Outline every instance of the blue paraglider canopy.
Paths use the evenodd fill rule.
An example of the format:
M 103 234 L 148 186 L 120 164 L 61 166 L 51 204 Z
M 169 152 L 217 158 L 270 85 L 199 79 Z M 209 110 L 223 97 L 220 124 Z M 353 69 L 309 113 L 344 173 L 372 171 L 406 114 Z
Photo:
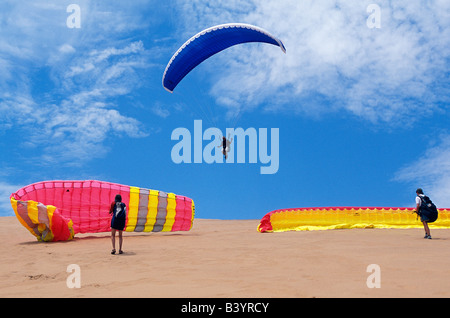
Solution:
M 198 65 L 213 55 L 232 46 L 243 43 L 254 42 L 261 42 L 279 46 L 284 53 L 286 53 L 286 49 L 281 41 L 266 31 L 258 27 L 252 25 L 239 23 L 232 23 L 219 25 L 206 29 L 197 34 L 184 43 L 173 56 L 166 67 L 162 80 L 163 86 L 167 91 L 172 92 L 182 79 L 192 70 Z

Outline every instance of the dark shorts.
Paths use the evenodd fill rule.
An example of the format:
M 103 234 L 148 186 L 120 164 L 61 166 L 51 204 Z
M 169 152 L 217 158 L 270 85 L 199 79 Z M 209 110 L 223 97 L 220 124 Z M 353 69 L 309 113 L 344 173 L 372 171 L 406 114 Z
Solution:
M 438 215 L 436 214 L 421 213 L 420 216 L 422 222 L 425 222 L 432 223 L 436 221 L 438 217 Z
M 119 218 L 113 217 L 111 221 L 111 228 L 114 229 L 118 230 L 123 231 L 125 226 L 125 218 Z

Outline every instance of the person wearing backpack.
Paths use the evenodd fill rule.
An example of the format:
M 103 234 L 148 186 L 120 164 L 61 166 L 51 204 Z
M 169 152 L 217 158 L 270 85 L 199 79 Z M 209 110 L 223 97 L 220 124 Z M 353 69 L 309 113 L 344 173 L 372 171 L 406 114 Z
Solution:
M 437 220 L 438 212 L 436 207 L 429 198 L 424 194 L 422 189 L 418 188 L 416 191 L 416 210 L 415 212 L 419 215 L 424 226 L 425 234 L 424 239 L 432 239 L 429 228 L 428 223 L 431 223 Z
M 112 244 L 113 250 L 112 248 L 111 254 L 116 254 L 115 243 L 115 235 L 117 230 L 119 233 L 119 254 L 123 254 L 122 247 L 123 240 L 122 233 L 124 229 L 126 220 L 126 205 L 122 202 L 122 198 L 120 194 L 115 195 L 115 201 L 111 203 L 111 205 L 109 213 L 112 214 L 111 225 L 111 236 Z

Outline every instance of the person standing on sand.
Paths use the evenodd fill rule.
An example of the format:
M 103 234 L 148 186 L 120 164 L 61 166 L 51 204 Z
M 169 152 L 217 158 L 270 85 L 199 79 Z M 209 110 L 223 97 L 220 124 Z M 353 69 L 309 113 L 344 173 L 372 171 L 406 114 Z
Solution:
M 425 234 L 424 238 L 427 239 L 431 239 L 430 230 L 428 224 L 430 222 L 434 222 L 436 218 L 432 219 L 429 215 L 425 215 L 423 212 L 425 211 L 421 211 L 422 202 L 428 203 L 427 202 L 427 201 L 431 202 L 428 197 L 425 196 L 422 189 L 418 188 L 416 191 L 416 195 L 417 195 L 415 200 L 416 202 L 416 213 L 418 213 L 424 226 Z
M 122 233 L 124 229 L 126 220 L 126 207 L 125 203 L 122 203 L 122 198 L 120 194 L 115 195 L 115 201 L 111 203 L 111 205 L 109 213 L 112 214 L 111 225 L 111 236 L 112 244 L 113 250 L 112 248 L 111 254 L 116 254 L 115 243 L 115 237 L 116 231 L 119 231 L 119 254 L 123 253 L 122 249 L 122 245 L 123 241 Z

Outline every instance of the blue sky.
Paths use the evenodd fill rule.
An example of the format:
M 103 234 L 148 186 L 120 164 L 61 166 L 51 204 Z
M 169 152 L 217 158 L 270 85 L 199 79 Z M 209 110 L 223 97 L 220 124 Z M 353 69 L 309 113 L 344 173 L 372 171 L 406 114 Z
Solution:
M 196 204 L 196 216 L 200 218 L 259 219 L 270 210 L 293 207 L 326 206 L 413 206 L 416 187 L 421 187 L 441 207 L 450 207 L 450 3 L 446 1 L 301 1 L 297 0 L 253 1 L 226 0 L 134 1 L 21 1 L 3 0 L 0 5 L 0 216 L 14 215 L 9 203 L 10 193 L 30 183 L 56 179 L 94 179 L 172 192 L 193 198 Z M 176 142 L 170 139 L 175 128 L 184 127 L 193 133 L 194 119 L 202 119 L 203 128 L 279 128 L 279 169 L 276 174 L 260 175 L 260 164 L 175 164 L 170 155 Z M 287 54 L 268 44 L 247 44 L 234 47 L 207 60 L 184 79 L 172 95 L 164 90 L 161 81 L 164 70 L 173 53 L 191 36 L 208 27 L 231 22 L 249 23 L 264 28 L 284 42 Z M 66 23 L 69 4 L 78 4 L 81 10 L 81 28 L 68 28 Z M 380 7 L 381 28 L 369 28 L 367 7 L 374 2 Z

